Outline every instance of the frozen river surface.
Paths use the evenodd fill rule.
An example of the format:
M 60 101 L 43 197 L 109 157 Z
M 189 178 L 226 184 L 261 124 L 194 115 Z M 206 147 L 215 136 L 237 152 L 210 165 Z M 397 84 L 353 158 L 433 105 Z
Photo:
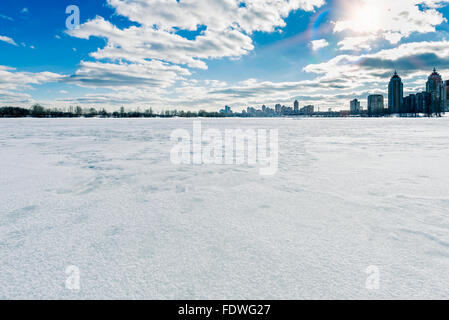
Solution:
M 192 119 L 145 119 L 125 120 L 103 119 L 0 119 L 0 298 L 77 299 L 110 298 L 181 299 L 256 299 L 449 298 L 449 118 L 435 119 L 202 119 L 203 128 L 226 129 L 279 129 L 279 171 L 273 176 L 261 176 L 256 168 L 245 165 L 175 165 L 170 161 L 171 131 L 181 128 L 192 130 Z M 77 275 L 67 266 L 75 266 L 79 270 L 80 290 L 71 290 L 66 281 Z

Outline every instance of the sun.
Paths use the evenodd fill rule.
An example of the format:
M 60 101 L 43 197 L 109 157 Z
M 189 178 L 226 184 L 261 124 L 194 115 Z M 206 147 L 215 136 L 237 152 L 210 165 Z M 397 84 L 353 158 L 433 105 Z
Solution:
M 378 31 L 383 19 L 380 10 L 379 6 L 376 6 L 376 2 L 370 1 L 364 1 L 362 0 L 357 2 L 345 1 L 340 2 L 341 10 L 344 14 L 344 18 L 336 23 L 335 27 L 335 31 L 338 32 L 346 30 L 351 30 L 357 33 L 374 33 Z

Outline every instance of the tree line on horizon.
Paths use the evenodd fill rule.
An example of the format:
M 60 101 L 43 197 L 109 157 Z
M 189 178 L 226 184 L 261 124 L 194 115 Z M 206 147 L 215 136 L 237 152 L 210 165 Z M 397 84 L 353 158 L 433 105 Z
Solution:
M 82 108 L 78 106 L 74 108 L 71 107 L 69 110 L 63 110 L 55 108 L 45 108 L 39 104 L 35 104 L 31 108 L 13 107 L 0 107 L 0 118 L 19 118 L 23 117 L 44 118 L 78 118 L 82 117 L 89 118 L 97 117 L 110 118 L 161 118 L 184 117 L 225 117 L 225 115 L 218 112 L 208 112 L 204 110 L 196 111 L 188 111 L 168 110 L 159 112 L 155 112 L 150 108 L 143 111 L 127 111 L 122 107 L 119 111 L 109 112 L 104 109 L 105 108 L 99 110 L 92 108 Z
M 257 114 L 239 113 L 210 112 L 203 110 L 197 111 L 188 111 L 168 110 L 159 112 L 155 112 L 150 108 L 143 111 L 128 111 L 121 107 L 119 111 L 109 112 L 103 108 L 99 110 L 92 108 L 70 107 L 69 111 L 56 108 L 45 108 L 38 104 L 34 104 L 31 108 L 13 107 L 0 107 L 0 118 L 21 118 L 25 117 L 42 118 L 91 118 L 95 117 L 110 118 L 165 118 L 182 117 L 186 118 L 207 117 L 213 118 L 236 117 L 257 117 Z M 308 116 L 331 117 L 346 117 L 355 115 L 347 110 L 334 112 L 316 112 Z M 382 114 L 378 113 L 375 114 L 368 111 L 361 112 L 356 115 L 363 117 L 376 117 L 391 116 L 387 109 Z M 434 113 L 430 110 L 424 114 L 430 117 L 434 115 L 441 116 L 442 111 Z M 409 114 L 406 116 L 419 116 L 419 114 Z M 273 117 L 277 115 L 265 115 L 262 117 Z

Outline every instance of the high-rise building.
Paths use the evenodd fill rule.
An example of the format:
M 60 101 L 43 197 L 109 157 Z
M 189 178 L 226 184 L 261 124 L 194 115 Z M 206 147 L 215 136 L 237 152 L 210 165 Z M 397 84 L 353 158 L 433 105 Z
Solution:
M 428 78 L 428 80 L 426 84 L 426 92 L 431 93 L 433 97 L 434 96 L 439 99 L 441 94 L 441 88 L 443 84 L 442 78 L 440 74 L 437 72 L 435 68 L 434 69 L 432 73 Z
M 298 100 L 295 100 L 294 105 L 294 111 L 297 112 L 299 111 L 299 104 Z
M 276 103 L 275 108 L 276 113 L 281 113 L 281 108 L 283 107 L 279 104 L 277 104 Z
M 426 92 L 430 94 L 431 96 L 431 103 L 430 107 L 431 109 L 427 111 L 431 113 L 442 111 L 441 110 L 441 96 L 443 83 L 441 75 L 437 72 L 435 68 L 434 69 L 432 73 L 428 78 L 428 80 L 426 84 Z
M 431 94 L 427 92 L 421 92 L 416 94 L 416 101 L 417 109 L 417 113 L 427 113 L 431 105 Z
M 304 106 L 306 107 L 301 108 L 300 112 L 301 114 L 310 115 L 314 113 L 314 106 L 312 105 L 307 105 L 309 106 Z
M 369 95 L 368 98 L 368 113 L 374 115 L 380 115 L 384 113 L 384 96 L 379 94 L 374 94 L 376 95 Z
M 418 95 L 412 94 L 403 98 L 403 104 L 401 109 L 401 113 L 418 113 L 417 96 Z
M 442 107 L 444 112 L 449 112 L 449 80 L 445 80 L 447 81 L 444 81 L 442 86 L 441 89 L 441 97 Z
M 408 110 L 406 111 L 409 113 L 417 113 L 417 101 L 416 94 L 410 94 L 409 96 L 410 102 L 410 106 Z
M 396 71 L 395 72 L 391 79 L 389 83 L 388 90 L 388 106 L 390 113 L 400 113 L 401 111 L 401 106 L 403 102 L 403 84 L 401 79 L 398 75 Z
M 220 113 L 225 114 L 231 114 L 233 113 L 231 107 L 227 106 L 225 106 L 225 108 L 221 110 L 220 109 Z
M 355 99 L 350 102 L 350 110 L 352 114 L 355 114 L 360 113 L 361 110 L 360 105 L 360 101 L 357 99 Z

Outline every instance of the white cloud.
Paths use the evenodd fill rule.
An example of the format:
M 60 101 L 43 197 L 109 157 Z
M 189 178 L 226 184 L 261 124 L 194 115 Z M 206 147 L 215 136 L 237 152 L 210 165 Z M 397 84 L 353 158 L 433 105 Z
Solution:
M 103 37 L 108 40 L 106 47 L 91 54 L 94 58 L 100 60 L 107 59 L 113 61 L 126 60 L 135 63 L 144 63 L 149 59 L 161 60 L 177 64 L 185 64 L 192 68 L 196 68 L 207 69 L 207 64 L 202 59 L 220 58 L 227 57 L 238 57 L 247 53 L 253 49 L 252 41 L 250 37 L 236 30 L 228 29 L 221 31 L 206 30 L 203 34 L 198 35 L 193 41 L 180 36 L 173 32 L 144 27 L 133 27 L 123 30 L 119 29 L 101 17 L 98 17 L 94 20 L 90 21 L 83 25 L 77 30 L 72 30 L 68 32 L 70 35 L 87 39 L 92 36 Z
M 14 21 L 14 19 L 8 16 L 1 14 L 0 13 L 0 18 L 11 21 Z
M 304 69 L 305 72 L 313 73 L 317 75 L 316 81 L 322 86 L 323 83 L 332 83 L 341 85 L 339 92 L 343 94 L 349 91 L 379 91 L 379 87 L 384 94 L 387 89 L 387 83 L 394 69 L 398 69 L 402 78 L 406 82 L 406 86 L 411 85 L 416 88 L 416 84 L 421 84 L 421 90 L 424 90 L 426 78 L 434 67 L 440 68 L 443 75 L 449 76 L 449 41 L 437 41 L 433 42 L 416 42 L 403 44 L 395 48 L 382 50 L 372 54 L 354 55 L 340 55 L 324 63 L 308 65 Z
M 239 0 L 186 0 L 182 1 L 170 0 L 108 0 L 108 4 L 120 15 L 141 25 L 120 29 L 102 17 L 98 17 L 82 25 L 79 29 L 67 31 L 70 36 L 86 39 L 93 37 L 104 38 L 107 42 L 106 46 L 90 54 L 95 59 L 119 65 L 120 70 L 126 69 L 131 70 L 135 67 L 139 67 L 141 77 L 154 79 L 157 83 L 162 77 L 164 85 L 170 83 L 186 74 L 187 68 L 207 69 L 207 60 L 225 58 L 236 59 L 251 52 L 254 48 L 250 34 L 256 31 L 273 32 L 276 28 L 285 26 L 284 18 L 291 12 L 298 9 L 311 11 L 324 4 L 325 0 L 247 0 L 244 7 Z M 102 79 L 101 64 L 97 64 L 101 70 L 85 75 L 85 79 L 96 76 Z M 181 36 L 178 30 L 187 30 L 197 34 L 189 38 Z M 178 69 L 168 68 L 169 64 L 177 65 Z M 151 70 L 150 74 L 142 75 L 147 70 Z M 158 70 L 153 69 L 157 64 L 161 68 Z
M 0 35 L 0 41 L 2 41 L 10 44 L 15 46 L 19 46 L 17 44 L 12 38 L 5 36 Z
M 337 46 L 340 50 L 344 50 L 355 51 L 371 49 L 371 47 L 370 43 L 376 40 L 377 38 L 378 37 L 371 35 L 366 36 L 348 37 L 345 38 L 337 44 Z
M 5 66 L 0 66 L 0 83 L 3 89 L 13 90 L 17 90 L 25 87 L 29 88 L 29 84 L 30 85 L 40 84 L 50 82 L 56 82 L 61 80 L 65 77 L 59 74 L 48 72 L 41 72 L 37 73 L 27 72 L 20 72 L 13 68 Z
M 154 90 L 170 86 L 177 80 L 182 80 L 186 76 L 190 75 L 190 72 L 184 68 L 159 61 L 151 61 L 141 64 L 134 63 L 132 64 L 122 62 L 121 63 L 86 62 L 82 61 L 79 68 L 74 75 L 64 79 L 65 82 L 78 84 L 79 86 L 98 88 L 96 87 L 104 87 L 116 90 L 142 87 Z
M 44 83 L 61 81 L 65 76 L 49 72 L 41 72 L 37 73 L 27 72 L 20 72 L 13 68 L 0 65 L 0 103 L 12 105 L 13 104 L 21 104 L 30 103 L 32 100 L 31 96 L 27 93 L 22 92 L 25 90 L 33 90 L 33 85 L 39 85 Z
M 116 9 L 117 13 L 150 28 L 157 24 L 159 29 L 169 31 L 175 27 L 188 30 L 196 30 L 198 25 L 204 25 L 214 31 L 222 31 L 231 27 L 249 33 L 256 31 L 272 32 L 277 26 L 285 26 L 284 18 L 292 11 L 299 9 L 310 11 L 325 4 L 325 0 L 248 0 L 244 1 L 245 6 L 240 6 L 243 1 L 229 0 L 185 0 L 181 1 L 171 0 L 108 0 L 109 5 Z
M 32 99 L 31 95 L 25 93 L 13 92 L 8 91 L 0 89 L 0 102 L 1 106 L 8 106 L 19 105 L 23 106 L 25 104 L 29 105 L 33 103 L 34 100 Z
M 319 39 L 321 40 L 317 40 L 311 41 L 311 44 L 312 50 L 316 51 L 323 48 L 328 47 L 329 45 L 328 41 L 324 39 Z
M 413 33 L 428 33 L 435 32 L 438 25 L 447 22 L 442 13 L 436 10 L 439 7 L 449 1 L 419 0 L 350 0 L 341 2 L 342 7 L 341 10 L 346 13 L 344 17 L 340 17 L 335 23 L 334 32 L 338 33 L 345 32 L 350 32 L 351 34 L 339 44 L 345 50 L 357 50 L 370 48 L 370 43 L 382 38 L 393 44 L 397 44 L 404 38 L 408 37 Z

